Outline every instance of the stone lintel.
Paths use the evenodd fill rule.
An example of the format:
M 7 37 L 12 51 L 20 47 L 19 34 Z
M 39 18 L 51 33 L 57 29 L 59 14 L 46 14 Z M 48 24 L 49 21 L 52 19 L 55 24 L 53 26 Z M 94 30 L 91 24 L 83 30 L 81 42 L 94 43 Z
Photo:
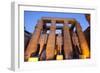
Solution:
M 68 21 L 68 24 L 75 24 L 77 21 L 73 18 L 59 18 L 47 17 L 42 17 L 41 20 L 42 20 L 46 23 L 51 23 L 51 20 L 55 20 L 57 24 L 58 23 L 64 23 L 64 21 Z

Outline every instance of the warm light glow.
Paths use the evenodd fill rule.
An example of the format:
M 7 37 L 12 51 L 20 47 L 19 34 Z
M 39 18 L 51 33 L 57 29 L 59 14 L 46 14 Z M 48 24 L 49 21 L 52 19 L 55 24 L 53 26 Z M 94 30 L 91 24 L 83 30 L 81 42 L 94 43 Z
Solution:
M 28 59 L 28 62 L 37 62 L 38 61 L 38 57 L 32 57 Z
M 83 58 L 89 58 L 90 57 L 90 53 L 88 49 L 84 49 L 83 54 Z
M 63 60 L 63 55 L 57 55 L 56 58 L 56 60 Z
M 90 57 L 90 53 L 88 48 L 84 47 L 83 51 L 83 55 L 82 58 L 89 58 Z

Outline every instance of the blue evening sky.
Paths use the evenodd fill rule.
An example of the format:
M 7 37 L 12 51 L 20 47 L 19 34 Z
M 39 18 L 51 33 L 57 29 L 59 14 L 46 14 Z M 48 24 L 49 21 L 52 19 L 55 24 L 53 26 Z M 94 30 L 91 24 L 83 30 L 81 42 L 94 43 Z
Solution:
M 36 25 L 38 20 L 42 18 L 40 17 L 53 17 L 66 18 L 74 18 L 81 24 L 83 32 L 89 25 L 88 22 L 87 22 L 84 14 L 76 13 L 68 13 L 54 12 L 46 12 L 32 11 L 24 11 L 24 22 L 25 28 L 28 32 L 32 33 L 34 30 L 35 25 Z

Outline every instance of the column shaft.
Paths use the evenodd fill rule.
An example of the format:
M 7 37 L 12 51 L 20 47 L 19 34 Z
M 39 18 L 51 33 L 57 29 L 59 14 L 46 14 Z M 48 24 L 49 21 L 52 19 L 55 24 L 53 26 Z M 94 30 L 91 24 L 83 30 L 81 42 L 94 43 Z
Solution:
M 57 38 L 56 41 L 57 48 L 58 52 L 58 54 L 61 54 L 62 48 L 62 35 L 59 33 L 57 37 L 55 38 Z
M 36 52 L 37 50 L 37 46 L 41 32 L 41 30 L 43 26 L 43 24 L 41 20 L 37 22 L 39 23 L 37 24 L 34 32 L 31 39 L 25 52 L 25 59 L 27 60 L 31 55 L 31 54 Z
M 76 24 L 76 29 L 78 36 L 80 45 L 82 52 L 82 58 L 89 58 L 90 56 L 89 48 L 86 40 L 83 32 L 81 27 L 79 23 Z
M 46 34 L 41 34 L 39 41 L 40 47 L 39 51 L 39 55 L 42 53 L 43 47 L 46 43 L 47 38 L 47 34 L 45 33 Z
M 55 36 L 56 24 L 55 26 L 56 22 L 57 21 L 53 20 L 51 22 L 50 32 L 48 38 L 46 50 L 46 59 L 48 60 L 49 59 L 53 59 L 55 54 Z
M 68 25 L 68 22 L 66 22 L 65 21 L 63 30 L 64 38 L 64 49 L 65 59 L 69 59 L 72 58 L 72 45 L 71 40 L 70 33 Z

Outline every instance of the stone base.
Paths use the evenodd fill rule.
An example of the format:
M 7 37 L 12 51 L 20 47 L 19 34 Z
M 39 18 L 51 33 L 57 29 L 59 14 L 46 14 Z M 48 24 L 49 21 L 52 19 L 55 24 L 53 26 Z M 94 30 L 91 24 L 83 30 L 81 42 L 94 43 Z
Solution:
M 63 60 L 63 55 L 57 55 L 56 58 L 56 60 Z
M 40 59 L 37 57 L 30 57 L 28 60 L 28 62 L 36 62 Z

